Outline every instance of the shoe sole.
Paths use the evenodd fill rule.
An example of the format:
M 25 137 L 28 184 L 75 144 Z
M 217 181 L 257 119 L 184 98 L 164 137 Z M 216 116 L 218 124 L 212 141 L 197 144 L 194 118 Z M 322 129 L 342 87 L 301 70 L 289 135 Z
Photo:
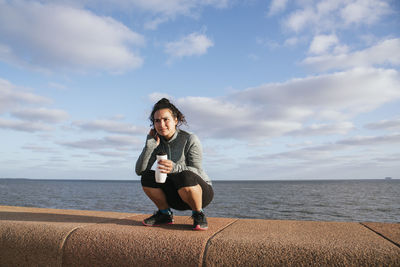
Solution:
M 144 226 L 153 227 L 165 225 L 169 225 L 174 224 L 174 222 L 170 222 L 161 224 L 156 224 L 152 225 L 150 224 L 146 224 L 143 220 L 142 223 Z
M 192 228 L 192 230 L 197 231 L 203 231 L 208 230 L 208 227 L 201 228 L 200 225 L 196 225 L 196 227 Z

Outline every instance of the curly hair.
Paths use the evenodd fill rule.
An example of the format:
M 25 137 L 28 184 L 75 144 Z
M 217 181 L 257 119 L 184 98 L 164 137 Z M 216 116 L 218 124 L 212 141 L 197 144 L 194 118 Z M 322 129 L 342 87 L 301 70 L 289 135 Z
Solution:
M 154 115 L 156 111 L 167 108 L 168 109 L 171 111 L 172 116 L 178 120 L 178 126 L 182 124 L 188 125 L 187 124 L 185 117 L 179 110 L 176 106 L 171 103 L 168 99 L 164 98 L 163 98 L 157 102 L 153 107 L 153 109 L 149 118 L 151 122 L 151 126 L 154 126 Z

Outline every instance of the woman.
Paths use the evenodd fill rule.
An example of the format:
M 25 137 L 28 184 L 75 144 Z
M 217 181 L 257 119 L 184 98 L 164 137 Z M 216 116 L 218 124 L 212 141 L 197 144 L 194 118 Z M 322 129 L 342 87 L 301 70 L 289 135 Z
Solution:
M 145 146 L 136 163 L 136 173 L 141 176 L 141 181 L 144 192 L 154 203 L 158 209 L 156 213 L 142 222 L 147 226 L 157 226 L 163 224 L 173 224 L 173 215 L 171 208 L 178 210 L 192 210 L 193 226 L 193 230 L 208 230 L 208 225 L 207 220 L 203 210 L 213 199 L 213 191 L 211 181 L 202 168 L 202 151 L 200 142 L 196 135 L 187 132 L 179 129 L 178 126 L 186 122 L 184 115 L 167 99 L 163 98 L 155 104 L 151 113 L 150 117 L 152 128 L 147 136 Z M 167 173 L 167 178 L 165 183 L 157 183 L 155 180 L 155 171 L 150 169 L 156 160 L 156 155 L 160 153 L 167 153 L 168 159 L 158 161 L 160 173 Z

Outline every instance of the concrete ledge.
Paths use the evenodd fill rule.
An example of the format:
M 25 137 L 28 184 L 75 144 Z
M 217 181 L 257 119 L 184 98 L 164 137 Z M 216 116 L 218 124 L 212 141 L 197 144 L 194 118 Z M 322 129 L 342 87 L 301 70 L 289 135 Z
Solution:
M 210 227 L 208 231 L 196 232 L 190 229 L 192 221 L 189 217 L 176 216 L 174 225 L 162 227 L 143 227 L 140 221 L 149 215 L 125 213 L 48 209 L 0 206 L 0 266 L 185 266 L 301 266 L 305 265 L 312 266 L 330 265 L 347 266 L 400 266 L 400 223 L 362 223 L 260 220 L 221 218 L 209 218 Z

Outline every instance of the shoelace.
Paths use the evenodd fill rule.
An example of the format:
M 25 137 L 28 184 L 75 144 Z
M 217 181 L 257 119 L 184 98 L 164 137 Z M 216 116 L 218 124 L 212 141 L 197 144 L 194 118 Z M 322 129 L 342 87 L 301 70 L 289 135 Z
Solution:
M 202 221 L 204 218 L 204 214 L 202 213 L 198 213 L 194 214 L 190 217 L 197 221 Z

